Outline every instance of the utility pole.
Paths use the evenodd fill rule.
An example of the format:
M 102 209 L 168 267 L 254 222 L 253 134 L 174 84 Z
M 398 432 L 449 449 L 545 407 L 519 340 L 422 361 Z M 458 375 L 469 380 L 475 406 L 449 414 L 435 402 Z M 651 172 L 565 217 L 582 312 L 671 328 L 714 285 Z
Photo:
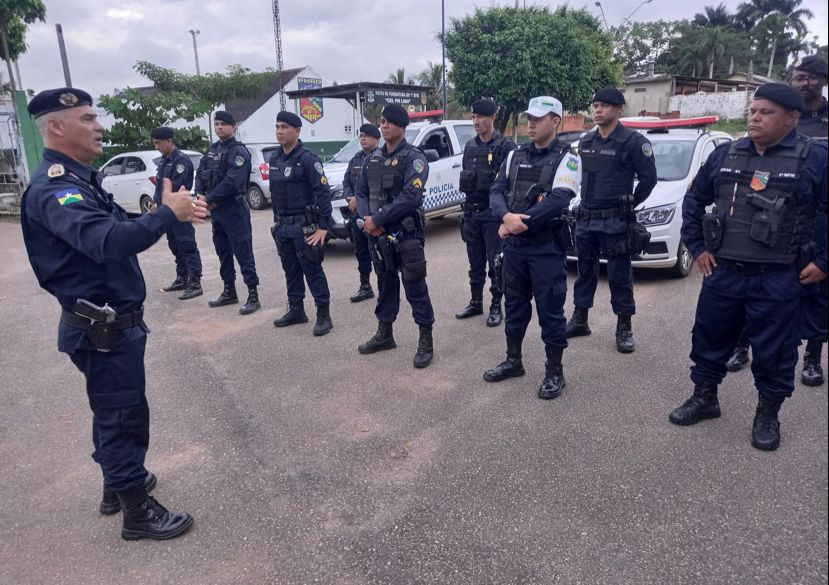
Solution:
M 280 13 L 279 8 L 279 0 L 272 0 L 273 21 L 275 40 L 276 57 L 278 73 L 280 77 L 279 97 L 280 103 L 280 108 L 283 112 L 286 108 L 286 99 L 284 89 L 282 85 L 283 59 Z
M 443 119 L 448 119 L 447 104 L 446 70 L 445 45 L 445 4 L 444 0 L 441 0 L 442 31 L 441 35 L 442 57 L 442 99 Z
M 199 30 L 190 29 L 188 32 L 191 34 L 192 38 L 194 54 L 196 72 L 197 76 L 200 76 L 200 70 L 197 40 L 196 36 L 200 34 Z
M 72 85 L 67 56 L 61 24 L 55 24 L 56 31 L 59 47 L 60 55 L 64 73 L 65 81 L 67 87 L 72 87 Z

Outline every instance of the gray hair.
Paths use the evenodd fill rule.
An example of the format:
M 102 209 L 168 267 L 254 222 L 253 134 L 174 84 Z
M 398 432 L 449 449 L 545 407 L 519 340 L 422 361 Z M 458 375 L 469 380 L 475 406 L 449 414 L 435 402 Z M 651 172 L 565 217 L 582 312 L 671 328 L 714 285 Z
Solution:
M 48 138 L 48 122 L 51 120 L 63 120 L 65 117 L 65 110 L 60 110 L 58 111 L 52 112 L 42 115 L 35 119 L 35 123 L 44 141 Z

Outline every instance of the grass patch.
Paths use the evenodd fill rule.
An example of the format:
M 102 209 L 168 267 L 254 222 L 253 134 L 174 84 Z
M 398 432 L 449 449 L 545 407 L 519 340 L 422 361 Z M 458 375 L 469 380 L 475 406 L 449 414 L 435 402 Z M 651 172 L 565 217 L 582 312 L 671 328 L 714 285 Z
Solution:
M 737 137 L 744 135 L 747 131 L 747 121 L 744 117 L 743 119 L 721 119 L 715 124 L 708 127 L 712 130 L 725 132 Z

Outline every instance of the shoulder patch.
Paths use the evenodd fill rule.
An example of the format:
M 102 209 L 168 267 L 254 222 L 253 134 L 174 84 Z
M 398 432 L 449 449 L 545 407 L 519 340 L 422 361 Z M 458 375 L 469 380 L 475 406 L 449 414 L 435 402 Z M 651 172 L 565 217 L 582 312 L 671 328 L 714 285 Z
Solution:
M 412 186 L 413 186 L 417 189 L 421 189 L 423 188 L 423 184 L 422 180 L 418 177 L 412 182 Z
M 51 165 L 47 172 L 48 178 L 53 178 L 60 177 L 65 175 L 65 169 L 63 165 L 59 163 Z
M 245 162 L 245 158 L 241 155 L 237 155 L 234 160 L 235 166 L 239 167 L 243 166 Z
M 652 145 L 648 142 L 646 142 L 642 144 L 642 152 L 644 156 L 649 157 L 653 156 L 653 150 Z
M 185 165 L 182 163 L 178 163 L 175 168 L 177 173 L 179 173 L 180 174 L 185 172 Z
M 83 201 L 83 197 L 81 193 L 75 188 L 71 188 L 55 193 L 55 197 L 56 197 L 61 206 L 65 206 L 82 201 Z
M 315 162 L 314 164 L 314 168 L 318 173 L 323 174 L 323 167 L 321 163 L 319 162 Z
M 567 157 L 566 166 L 569 170 L 573 171 L 577 171 L 579 168 L 579 160 L 574 156 L 571 155 Z
M 424 171 L 425 167 L 425 163 L 420 159 L 415 159 L 413 162 L 413 166 L 414 170 L 418 173 L 422 173 Z
M 321 184 L 326 186 L 328 185 L 328 181 L 325 175 L 323 174 L 322 173 L 320 180 Z

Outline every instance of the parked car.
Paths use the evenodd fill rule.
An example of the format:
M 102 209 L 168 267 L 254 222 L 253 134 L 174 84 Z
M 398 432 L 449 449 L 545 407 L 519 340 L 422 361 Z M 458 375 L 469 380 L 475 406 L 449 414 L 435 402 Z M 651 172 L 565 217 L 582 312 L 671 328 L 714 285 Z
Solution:
M 633 257 L 632 266 L 639 268 L 668 269 L 673 276 L 680 277 L 688 276 L 693 266 L 693 258 L 681 239 L 680 232 L 682 221 L 682 201 L 692 181 L 701 166 L 717 145 L 734 140 L 731 135 L 723 132 L 711 131 L 707 128 L 670 127 L 682 121 L 664 121 L 664 126 L 659 127 L 660 121 L 648 118 L 633 118 L 623 121 L 629 127 L 634 128 L 638 121 L 644 121 L 654 128 L 636 130 L 645 133 L 652 144 L 657 170 L 658 182 L 651 194 L 636 210 L 638 220 L 647 228 L 651 235 L 651 240 L 644 253 Z M 580 201 L 577 196 L 570 205 L 574 207 Z M 571 252 L 568 259 L 576 260 Z
M 154 207 L 153 199 L 157 170 L 162 157 L 158 151 L 154 150 L 121 153 L 109 160 L 100 168 L 99 172 L 103 178 L 102 183 L 103 188 L 112 194 L 116 203 L 132 214 L 145 214 Z M 185 150 L 181 151 L 190 158 L 194 166 L 194 170 L 198 168 L 202 155 L 194 151 Z
M 430 159 L 428 180 L 424 188 L 424 208 L 427 218 L 439 217 L 458 210 L 465 197 L 458 189 L 463 149 L 467 142 L 475 136 L 473 124 L 468 120 L 434 122 L 414 122 L 407 127 L 405 137 L 408 142 L 423 149 Z M 333 192 L 333 224 L 329 233 L 335 238 L 348 238 L 348 231 L 343 214 L 347 207 L 342 188 L 343 179 L 349 160 L 360 150 L 359 140 L 356 136 L 344 146 L 325 166 L 325 171 Z
M 264 209 L 271 203 L 271 197 L 269 185 L 269 163 L 270 157 L 273 152 L 279 145 L 275 143 L 267 143 L 263 144 L 255 143 L 245 145 L 251 153 L 251 174 L 248 184 L 246 196 L 248 203 L 252 209 Z

